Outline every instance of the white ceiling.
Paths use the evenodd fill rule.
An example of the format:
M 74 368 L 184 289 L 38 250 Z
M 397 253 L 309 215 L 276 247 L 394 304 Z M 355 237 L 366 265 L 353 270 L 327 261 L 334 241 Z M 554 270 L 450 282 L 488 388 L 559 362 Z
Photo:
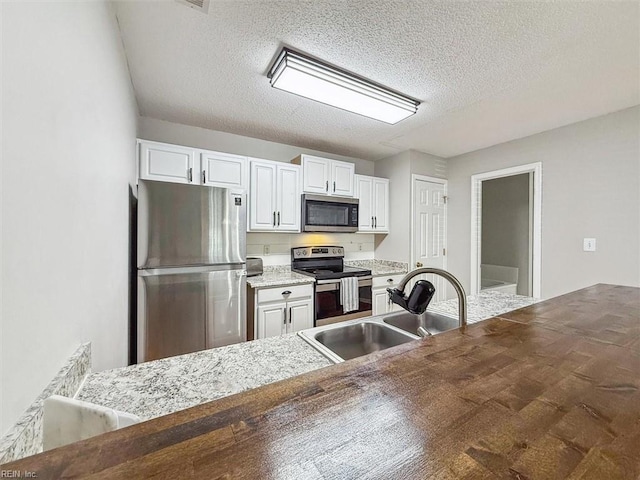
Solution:
M 412 148 L 445 158 L 640 104 L 640 2 L 532 2 L 328 1 L 212 1 L 208 15 L 172 1 L 129 1 L 117 2 L 117 14 L 140 112 L 144 116 L 345 155 L 375 160 Z M 416 115 L 393 126 L 320 104 L 270 87 L 266 72 L 282 45 L 305 52 L 424 101 Z

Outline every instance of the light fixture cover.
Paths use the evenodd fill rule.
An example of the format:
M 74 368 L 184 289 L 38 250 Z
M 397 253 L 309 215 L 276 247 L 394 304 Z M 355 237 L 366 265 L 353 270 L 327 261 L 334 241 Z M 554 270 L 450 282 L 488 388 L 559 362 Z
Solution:
M 286 48 L 283 48 L 268 73 L 272 87 L 280 89 L 326 104 L 391 124 L 394 124 L 416 113 L 420 102 L 353 74 Z

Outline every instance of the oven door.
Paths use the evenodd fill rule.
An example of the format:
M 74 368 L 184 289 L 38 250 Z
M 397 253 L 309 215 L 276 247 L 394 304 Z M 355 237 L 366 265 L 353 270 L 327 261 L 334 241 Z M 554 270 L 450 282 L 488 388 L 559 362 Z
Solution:
M 340 280 L 321 280 L 316 283 L 315 304 L 315 326 L 320 326 L 352 319 L 370 316 L 372 315 L 372 282 L 371 277 L 365 277 L 358 280 L 359 306 L 358 310 L 344 313 L 343 308 L 340 302 Z

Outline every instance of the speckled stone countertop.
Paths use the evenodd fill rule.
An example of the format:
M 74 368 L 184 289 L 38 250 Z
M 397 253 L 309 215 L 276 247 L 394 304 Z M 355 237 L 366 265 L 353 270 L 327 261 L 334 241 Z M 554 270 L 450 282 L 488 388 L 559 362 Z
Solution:
M 289 265 L 285 265 L 281 266 L 268 266 L 264 267 L 263 275 L 248 277 L 247 280 L 247 284 L 255 289 L 281 286 L 285 285 L 308 284 L 314 283 L 315 279 L 310 276 L 292 272 Z
M 531 297 L 510 294 L 489 290 L 485 290 L 474 296 L 467 296 L 467 323 L 473 323 L 505 313 L 514 310 L 528 306 L 539 301 Z M 434 312 L 456 317 L 458 316 L 458 302 L 457 298 L 436 303 L 429 305 L 428 310 Z
M 75 398 L 137 415 L 145 420 L 160 416 L 233 394 L 334 364 L 295 334 L 287 335 L 242 343 L 90 374 Z
M 395 262 L 383 260 L 360 260 L 358 261 L 345 261 L 345 264 L 351 266 L 369 269 L 372 271 L 372 276 L 377 276 L 401 274 L 407 273 L 408 269 L 408 264 L 399 262 Z

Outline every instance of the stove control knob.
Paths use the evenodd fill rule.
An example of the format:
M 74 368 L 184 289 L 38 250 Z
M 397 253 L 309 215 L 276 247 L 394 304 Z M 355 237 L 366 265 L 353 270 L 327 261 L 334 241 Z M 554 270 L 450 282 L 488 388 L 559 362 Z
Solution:
M 302 254 L 306 256 L 308 254 L 307 250 L 305 250 L 301 253 L 304 253 Z

